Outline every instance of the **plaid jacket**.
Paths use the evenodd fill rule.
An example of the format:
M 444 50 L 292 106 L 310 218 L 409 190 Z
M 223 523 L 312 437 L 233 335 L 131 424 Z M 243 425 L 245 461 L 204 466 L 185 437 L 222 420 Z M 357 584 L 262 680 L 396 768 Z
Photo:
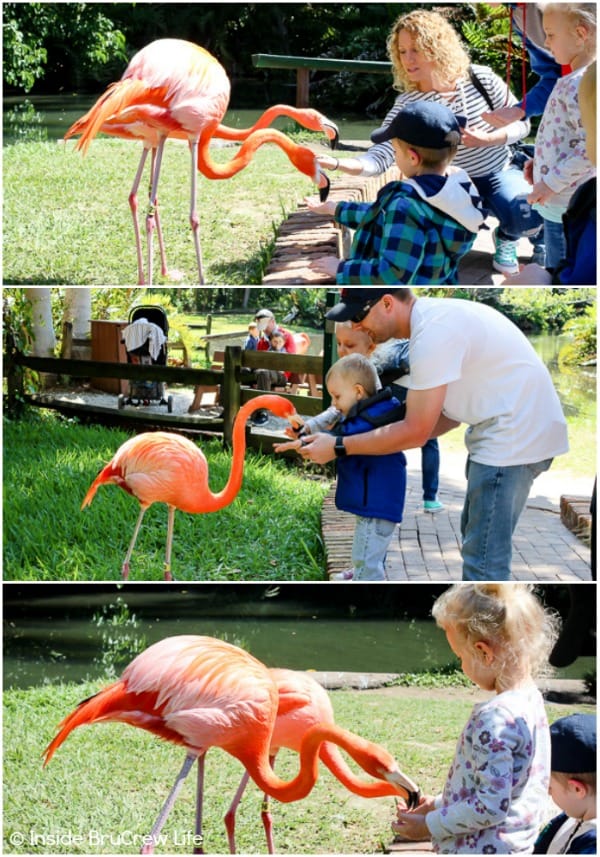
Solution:
M 399 284 L 403 285 L 458 284 L 457 270 L 460 259 L 471 247 L 477 234 L 425 200 L 410 181 L 395 181 L 387 184 L 380 190 L 374 203 L 339 202 L 336 208 L 335 218 L 337 222 L 356 230 L 348 259 L 341 262 L 337 271 L 336 282 L 341 285 L 378 285 Z

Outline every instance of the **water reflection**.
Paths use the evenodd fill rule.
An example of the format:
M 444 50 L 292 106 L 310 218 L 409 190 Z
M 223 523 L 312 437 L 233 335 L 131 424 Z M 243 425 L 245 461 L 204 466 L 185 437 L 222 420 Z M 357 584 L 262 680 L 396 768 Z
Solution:
M 372 672 L 417 672 L 445 666 L 453 661 L 444 636 L 429 617 L 432 603 L 444 587 L 430 584 L 364 585 L 291 585 L 274 587 L 258 584 L 201 584 L 192 586 L 51 584 L 24 586 L 4 584 L 4 687 L 18 687 L 102 677 L 115 656 L 122 655 L 117 672 L 140 650 L 166 636 L 191 633 L 218 637 L 243 647 L 270 666 L 333 671 Z M 561 610 L 568 602 L 568 587 L 556 585 L 539 589 L 547 600 Z M 594 667 L 594 657 L 583 657 L 567 670 L 560 670 L 560 677 L 579 678 Z

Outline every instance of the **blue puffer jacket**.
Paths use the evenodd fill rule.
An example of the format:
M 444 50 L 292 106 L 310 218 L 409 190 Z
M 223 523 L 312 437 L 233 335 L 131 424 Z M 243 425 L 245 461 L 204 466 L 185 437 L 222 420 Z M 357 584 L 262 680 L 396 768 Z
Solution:
M 338 459 L 338 480 L 336 494 L 336 506 L 341 510 L 363 517 L 372 517 L 397 522 L 402 521 L 406 489 L 406 459 L 402 452 L 379 456 L 352 455 Z M 373 396 L 359 402 L 333 430 L 336 435 L 350 435 L 362 433 L 402 419 L 404 409 L 387 387 Z

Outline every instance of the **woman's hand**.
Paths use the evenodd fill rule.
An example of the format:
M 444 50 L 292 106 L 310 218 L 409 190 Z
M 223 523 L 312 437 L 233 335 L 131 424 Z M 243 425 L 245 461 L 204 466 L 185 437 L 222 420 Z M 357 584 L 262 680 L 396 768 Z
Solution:
M 524 162 L 523 169 L 523 174 L 525 179 L 532 187 L 534 183 L 533 179 L 533 175 L 534 159 L 530 159 Z
M 490 132 L 479 130 L 472 130 L 468 128 L 463 129 L 461 142 L 466 148 L 488 147 L 500 145 L 504 145 L 507 138 L 505 132 L 501 129 Z
M 525 118 L 525 113 L 521 107 L 515 106 L 499 108 L 495 110 L 482 113 L 481 116 L 482 120 L 494 127 L 501 128 Z

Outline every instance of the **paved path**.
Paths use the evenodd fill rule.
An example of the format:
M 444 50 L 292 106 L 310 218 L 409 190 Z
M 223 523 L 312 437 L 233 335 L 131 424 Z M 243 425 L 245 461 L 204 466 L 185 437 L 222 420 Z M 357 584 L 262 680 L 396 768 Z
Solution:
M 439 498 L 444 504 L 445 509 L 433 515 L 422 512 L 420 450 L 411 450 L 407 453 L 408 467 L 408 482 L 404 521 L 399 525 L 387 557 L 386 570 L 389 581 L 440 582 L 461 580 L 462 570 L 460 551 L 460 519 L 466 483 L 464 476 L 465 454 L 446 452 L 442 445 Z M 559 506 L 560 494 L 590 495 L 591 487 L 588 480 L 575 479 L 565 484 L 565 474 L 551 471 L 537 479 L 513 539 L 513 577 L 518 580 L 537 582 L 574 582 L 591 580 L 589 548 L 561 523 Z M 354 521 L 353 516 L 335 510 L 332 490 L 325 501 L 323 509 L 323 533 L 328 559 L 328 572 L 350 567 L 350 553 Z

